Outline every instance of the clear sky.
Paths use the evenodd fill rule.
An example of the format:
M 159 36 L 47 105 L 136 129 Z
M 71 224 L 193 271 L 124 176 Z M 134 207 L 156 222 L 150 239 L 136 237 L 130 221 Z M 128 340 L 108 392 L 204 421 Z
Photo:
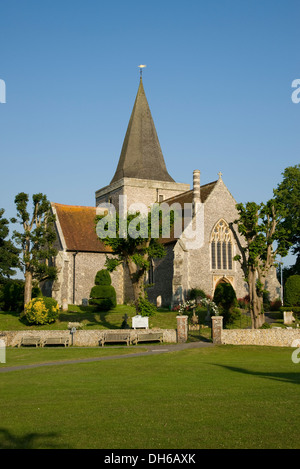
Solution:
M 57 0 L 0 0 L 0 78 L 6 82 L 6 104 L 0 104 L 0 151 L 1 165 L 0 208 L 4 207 L 6 217 L 15 216 L 14 197 L 19 192 L 33 193 L 44 192 L 52 202 L 95 206 L 95 191 L 109 184 L 114 174 L 139 83 L 139 64 L 147 64 L 143 77 L 143 83 L 169 173 L 178 182 L 192 183 L 192 170 L 200 168 L 202 185 L 215 180 L 218 172 L 222 170 L 224 182 L 238 202 L 264 202 L 271 198 L 273 190 L 282 179 L 283 170 L 300 162 L 300 105 L 292 102 L 292 81 L 300 77 L 300 0 L 153 0 L 149 1 Z

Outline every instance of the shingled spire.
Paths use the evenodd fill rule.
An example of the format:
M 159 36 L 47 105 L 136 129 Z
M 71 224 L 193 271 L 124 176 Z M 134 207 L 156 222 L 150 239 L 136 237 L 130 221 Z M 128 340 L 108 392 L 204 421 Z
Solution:
M 124 177 L 162 181 L 175 182 L 168 173 L 150 110 L 145 93 L 141 76 L 137 94 L 120 155 L 118 166 L 111 183 L 118 181 Z

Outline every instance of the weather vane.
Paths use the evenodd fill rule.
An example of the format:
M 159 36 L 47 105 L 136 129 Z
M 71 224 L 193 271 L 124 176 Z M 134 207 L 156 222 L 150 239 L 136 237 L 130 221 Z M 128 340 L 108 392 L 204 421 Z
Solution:
M 142 74 L 143 68 L 146 68 L 146 65 L 139 65 L 138 67 L 140 70 L 140 78 L 142 78 Z

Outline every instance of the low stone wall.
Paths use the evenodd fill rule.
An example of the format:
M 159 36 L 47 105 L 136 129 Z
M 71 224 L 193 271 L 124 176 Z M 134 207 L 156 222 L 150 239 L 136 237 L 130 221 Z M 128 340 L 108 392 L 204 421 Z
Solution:
M 249 329 L 223 329 L 221 333 L 221 344 L 244 345 L 258 345 L 269 346 L 292 347 L 292 343 L 296 340 L 300 340 L 300 329 L 298 328 L 291 329 L 275 328 L 276 327 L 268 329 L 259 329 L 255 330 Z
M 72 339 L 72 335 L 69 330 L 57 330 L 59 331 L 51 330 L 32 330 L 28 331 L 0 331 L 0 339 L 4 340 L 7 347 L 14 347 L 18 345 L 23 337 L 39 337 L 43 339 L 50 337 L 67 337 Z M 102 336 L 103 338 L 104 333 L 111 332 L 127 332 L 120 329 L 116 330 L 98 330 L 77 330 L 73 336 L 73 345 L 84 347 L 92 347 L 99 346 L 99 341 Z M 137 332 L 141 333 L 156 332 L 163 332 L 163 341 L 167 343 L 177 343 L 177 333 L 176 329 L 160 329 L 156 328 L 147 330 L 143 329 L 139 330 L 129 330 L 132 340 L 136 337 Z

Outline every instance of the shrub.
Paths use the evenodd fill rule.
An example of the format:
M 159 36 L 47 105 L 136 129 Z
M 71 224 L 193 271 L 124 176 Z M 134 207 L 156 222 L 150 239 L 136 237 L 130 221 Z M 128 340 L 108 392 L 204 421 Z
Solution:
M 264 311 L 270 311 L 270 298 L 269 300 L 270 295 L 268 291 L 266 290 L 264 290 L 263 293 L 263 307 Z
M 271 327 L 271 325 L 270 324 L 265 322 L 266 323 L 263 323 L 261 327 L 258 329 L 270 329 Z
M 231 284 L 227 283 L 221 283 L 216 287 L 213 299 L 214 303 L 218 306 L 220 314 L 224 317 L 225 323 L 232 323 L 240 313 L 237 307 L 238 305 L 235 292 Z
M 138 305 L 138 311 L 141 315 L 142 316 L 152 316 L 156 313 L 157 309 L 156 309 L 155 305 L 150 302 L 149 301 L 146 294 L 145 295 L 144 299 L 141 295 L 139 298 Z
M 287 306 L 300 306 L 300 275 L 292 275 L 287 279 L 284 290 L 285 291 L 284 296 L 284 304 Z
M 237 300 L 238 302 L 238 306 L 243 309 L 248 309 L 250 300 L 249 295 L 246 295 L 246 296 L 242 298 L 238 298 Z
M 98 271 L 95 278 L 95 285 L 107 285 L 107 286 L 111 285 L 111 278 L 110 274 L 107 269 L 103 269 L 99 271 Z
M 206 296 L 205 292 L 201 289 L 194 288 L 190 290 L 189 295 L 189 299 L 192 300 L 197 300 L 197 298 L 206 298 Z
M 95 305 L 99 311 L 107 311 L 116 306 L 116 292 L 114 288 L 111 284 L 111 279 L 110 274 L 107 270 L 103 269 L 98 271 L 95 278 L 95 286 L 91 289 L 90 296 L 89 305 Z
M 44 297 L 39 297 L 33 299 L 25 306 L 24 315 L 30 324 L 35 324 L 40 325 L 53 323 L 58 318 L 59 310 L 59 306 L 56 300 L 52 298 Z
M 270 306 L 270 311 L 279 311 L 281 306 L 282 306 L 282 303 L 280 298 L 278 298 L 273 301 L 271 301 Z
M 19 279 L 9 279 L 1 286 L 0 290 L 0 306 L 3 310 L 8 311 L 12 311 L 19 312 L 23 311 L 24 301 L 24 281 Z M 42 292 L 38 286 L 34 286 L 32 289 L 32 298 L 42 296 Z
M 2 306 L 5 311 L 13 311 L 20 312 L 23 310 L 24 296 L 24 281 L 20 280 L 7 280 L 3 286 L 2 293 Z

